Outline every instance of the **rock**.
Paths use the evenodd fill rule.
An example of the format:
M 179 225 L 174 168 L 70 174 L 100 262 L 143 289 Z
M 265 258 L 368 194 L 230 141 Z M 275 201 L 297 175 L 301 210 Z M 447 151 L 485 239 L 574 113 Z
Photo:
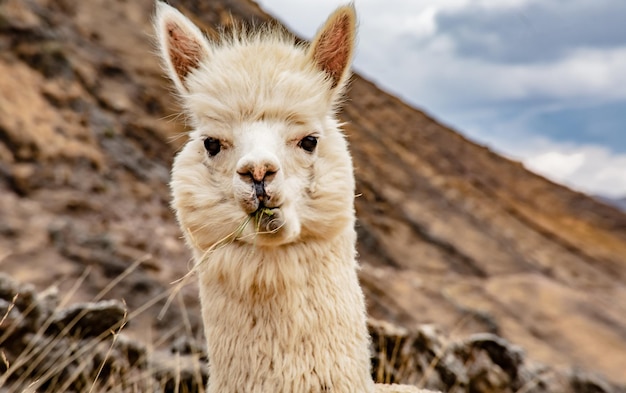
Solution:
M 27 332 L 34 332 L 41 324 L 41 317 L 45 314 L 37 301 L 36 293 L 32 285 L 18 283 L 5 274 L 0 273 L 0 299 L 2 300 L 0 314 L 3 322 L 0 326 L 0 331 L 9 332 L 13 331 L 20 334 Z M 6 315 L 6 319 L 2 317 Z
M 57 309 L 59 306 L 59 289 L 55 286 L 51 286 L 41 292 L 37 296 L 37 303 L 39 304 L 41 312 L 40 320 L 43 321 L 49 320 L 52 315 Z
M 108 300 L 95 303 L 84 303 L 76 304 L 70 307 L 57 312 L 51 316 L 49 328 L 46 330 L 46 334 L 51 335 L 60 334 L 72 336 L 78 338 L 83 338 L 96 337 L 120 329 L 126 322 L 127 309 L 122 302 L 115 300 Z
M 369 319 L 368 324 L 372 337 L 374 376 L 378 382 L 414 384 L 419 387 L 443 392 L 504 393 L 525 392 L 529 393 L 552 392 L 576 392 L 621 393 L 624 388 L 595 375 L 584 374 L 575 370 L 564 371 L 537 364 L 527 359 L 521 349 L 501 337 L 489 333 L 472 335 L 463 339 L 451 339 L 431 325 L 418 326 L 410 329 L 399 327 L 384 321 Z
M 206 352 L 205 348 L 203 344 L 199 343 L 191 337 L 183 335 L 174 339 L 170 347 L 170 351 L 175 354 L 188 355 L 198 355 L 202 358 L 206 359 Z
M 498 366 L 509 375 L 510 379 L 514 380 L 518 377 L 517 374 L 519 367 L 523 362 L 523 351 L 518 347 L 512 345 L 502 338 L 492 334 L 484 333 L 486 334 L 476 334 L 471 336 L 465 340 L 465 346 L 474 349 L 482 350 L 487 353 L 491 361 Z
M 577 393 L 626 393 L 626 386 L 619 387 L 613 386 L 608 382 L 598 375 L 578 370 L 573 370 L 568 373 L 571 389 Z
M 148 364 L 148 358 L 150 355 L 146 347 L 146 344 L 136 340 L 132 339 L 127 336 L 121 334 L 116 337 L 115 347 L 122 357 L 128 361 L 130 367 L 135 367 L 139 369 L 145 369 Z
M 512 387 L 513 381 L 500 367 L 493 363 L 489 355 L 483 351 L 478 351 L 471 359 L 467 372 L 469 383 L 468 385 L 469 391 L 479 393 L 513 392 L 515 391 Z
M 195 392 L 201 390 L 205 386 L 208 381 L 208 368 L 206 362 L 202 361 L 198 356 L 180 355 L 172 355 L 164 353 L 157 353 L 152 356 L 149 367 L 154 373 L 154 377 L 159 383 L 163 390 L 168 392 L 183 391 Z

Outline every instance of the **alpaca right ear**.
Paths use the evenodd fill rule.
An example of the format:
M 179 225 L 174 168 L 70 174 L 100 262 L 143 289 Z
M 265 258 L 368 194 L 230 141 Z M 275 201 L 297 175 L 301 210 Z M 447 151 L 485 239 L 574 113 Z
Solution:
M 353 4 L 339 7 L 328 19 L 324 25 L 318 32 L 311 45 L 309 51 L 309 55 L 315 64 L 329 76 L 332 83 L 332 88 L 341 90 L 350 73 L 349 70 L 354 51 L 356 31 L 356 12 Z
M 161 1 L 157 0 L 156 5 L 155 26 L 160 54 L 164 61 L 169 75 L 181 93 L 188 92 L 185 82 L 189 74 L 200 66 L 201 62 L 208 58 L 210 50 L 207 40 L 197 26 L 176 9 Z

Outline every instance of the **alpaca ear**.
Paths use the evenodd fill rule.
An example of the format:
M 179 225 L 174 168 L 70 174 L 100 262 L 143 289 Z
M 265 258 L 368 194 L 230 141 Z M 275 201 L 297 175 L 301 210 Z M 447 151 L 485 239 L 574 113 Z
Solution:
M 207 40 L 197 26 L 176 9 L 161 1 L 157 0 L 156 5 L 155 26 L 160 54 L 164 61 L 169 76 L 174 82 L 179 91 L 183 93 L 188 91 L 185 82 L 189 74 L 200 66 L 201 62 L 208 58 L 210 50 Z
M 339 8 L 331 15 L 315 37 L 309 51 L 309 55 L 313 62 L 321 69 L 328 74 L 332 82 L 332 88 L 342 87 L 346 80 L 349 74 L 349 68 L 353 55 L 355 43 L 356 27 L 356 13 L 353 5 L 347 5 Z

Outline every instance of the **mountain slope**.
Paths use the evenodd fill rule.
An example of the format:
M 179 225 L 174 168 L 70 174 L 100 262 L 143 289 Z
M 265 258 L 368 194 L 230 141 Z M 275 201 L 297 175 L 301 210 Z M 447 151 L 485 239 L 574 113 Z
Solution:
M 626 214 L 526 171 L 523 167 L 463 138 L 457 133 L 357 76 L 351 86 L 348 103 L 342 114 L 353 153 L 357 177 L 357 204 L 361 276 L 372 315 L 405 324 L 434 322 L 459 335 L 480 331 L 495 332 L 525 347 L 530 357 L 550 364 L 576 366 L 605 374 L 616 381 L 626 381 Z M 105 296 L 125 299 L 132 310 L 141 307 L 187 271 L 189 258 L 169 208 L 168 173 L 173 156 L 183 140 L 184 121 L 176 116 L 176 106 L 152 49 L 150 20 L 152 0 L 121 1 L 8 0 L 0 4 L 0 259 L 3 271 L 43 288 L 54 283 L 67 293 L 86 270 L 89 276 L 70 299 L 89 301 L 137 259 L 143 262 Z M 233 18 L 257 23 L 270 19 L 254 3 L 244 0 L 194 1 L 170 1 L 211 32 L 215 24 L 230 24 Z M 184 310 L 172 306 L 162 320 L 155 319 L 163 300 L 128 326 L 138 336 L 147 328 L 163 332 L 177 327 Z M 193 332 L 200 330 L 193 284 L 182 291 Z
M 610 206 L 616 207 L 617 208 L 622 211 L 626 211 L 626 197 L 612 197 L 600 196 L 596 195 L 595 198 L 600 201 Z

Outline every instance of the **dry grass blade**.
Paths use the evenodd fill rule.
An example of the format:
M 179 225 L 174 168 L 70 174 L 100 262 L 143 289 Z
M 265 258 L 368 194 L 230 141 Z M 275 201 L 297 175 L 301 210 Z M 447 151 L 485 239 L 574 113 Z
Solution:
M 0 356 L 4 365 L 5 365 L 6 369 L 9 369 L 10 367 L 10 362 L 8 360 L 4 351 L 0 351 Z
M 117 341 L 119 334 L 126 324 L 128 315 L 126 309 L 124 315 L 121 326 L 117 330 L 117 332 L 111 330 L 111 334 L 113 338 L 105 356 L 100 365 L 97 372 L 92 385 L 88 393 L 92 393 L 97 381 L 99 378 L 106 363 L 110 356 L 112 350 Z
M 11 303 L 9 304 L 5 313 L 0 321 L 0 328 L 4 323 L 15 306 L 17 300 L 19 295 L 19 293 L 16 293 L 13 297 Z M 0 342 L 1 344 L 1 340 Z

